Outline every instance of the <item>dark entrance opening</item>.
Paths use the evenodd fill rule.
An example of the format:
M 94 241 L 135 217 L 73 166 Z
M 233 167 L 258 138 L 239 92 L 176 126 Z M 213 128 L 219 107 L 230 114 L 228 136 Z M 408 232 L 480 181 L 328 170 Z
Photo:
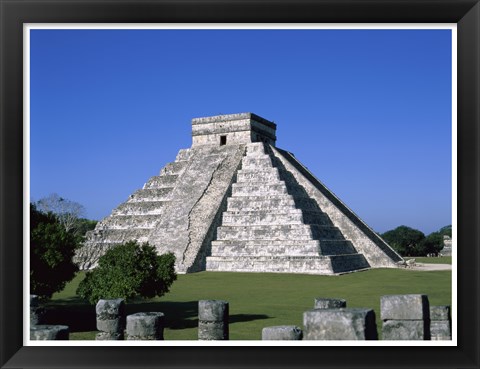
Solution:
M 226 145 L 227 139 L 227 137 L 225 136 L 220 136 L 220 146 Z

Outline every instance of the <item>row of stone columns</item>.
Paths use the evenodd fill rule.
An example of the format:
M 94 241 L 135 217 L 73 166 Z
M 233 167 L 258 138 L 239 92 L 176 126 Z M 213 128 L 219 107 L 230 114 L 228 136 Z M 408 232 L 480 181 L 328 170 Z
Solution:
M 164 340 L 163 334 L 165 323 L 165 317 L 163 313 L 159 312 L 142 312 L 126 316 L 125 309 L 125 303 L 123 299 L 114 299 L 112 300 L 99 300 L 96 306 L 96 316 L 97 328 L 100 332 L 96 336 L 96 340 L 123 340 L 126 331 L 126 340 Z
M 292 325 L 265 327 L 262 331 L 262 340 L 378 340 L 375 312 L 367 308 L 346 308 L 346 301 L 342 299 L 316 298 L 314 302 L 314 309 L 304 312 L 303 318 L 304 330 Z M 381 297 L 382 340 L 451 340 L 451 327 L 450 308 L 446 306 L 430 306 L 427 295 L 390 295 Z M 96 340 L 123 340 L 126 332 L 126 340 L 164 340 L 165 315 L 160 312 L 143 312 L 126 316 L 124 299 L 114 299 L 112 300 L 99 300 L 96 306 L 96 321 L 99 332 L 96 336 Z M 198 307 L 198 340 L 229 340 L 229 303 L 221 300 L 200 300 Z M 31 340 L 52 340 L 69 339 L 69 330 L 67 326 L 55 325 L 41 325 L 44 310 L 40 308 L 37 296 L 31 296 L 30 306 Z
M 314 304 L 314 309 L 305 312 L 303 316 L 304 332 L 297 326 L 281 326 L 267 327 L 262 330 L 262 340 L 378 340 L 375 313 L 373 309 L 357 308 L 347 308 L 345 299 L 316 298 Z M 451 340 L 451 325 L 450 308 L 446 306 L 430 306 L 427 295 L 390 295 L 381 297 L 382 340 Z

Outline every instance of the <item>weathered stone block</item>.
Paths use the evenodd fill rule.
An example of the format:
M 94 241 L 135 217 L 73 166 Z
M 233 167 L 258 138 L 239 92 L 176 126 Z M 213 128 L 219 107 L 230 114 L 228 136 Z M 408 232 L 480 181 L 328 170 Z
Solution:
M 228 319 L 229 315 L 229 303 L 225 301 L 215 300 L 199 300 L 199 311 L 198 340 L 229 340 L 229 335 Z
M 30 331 L 30 340 L 69 340 L 69 327 L 62 325 L 38 325 L 34 326 L 31 326 Z
M 262 340 L 301 340 L 303 336 L 303 332 L 299 327 L 295 326 L 274 326 L 270 327 L 266 327 L 262 329 Z
M 116 299 L 106 300 L 100 299 L 96 306 L 96 313 L 97 329 L 104 332 L 111 333 L 116 333 L 123 334 L 123 330 L 125 329 L 125 303 L 123 299 Z
M 375 317 L 375 313 L 372 309 L 352 308 L 338 308 L 336 309 L 316 309 L 304 312 L 304 326 L 305 330 L 304 339 L 307 340 L 374 340 L 378 339 Z
M 45 309 L 40 307 L 39 304 L 39 299 L 37 295 L 30 295 L 30 324 L 33 325 L 38 325 L 44 323 Z
M 430 313 L 429 312 L 429 303 L 427 295 L 417 294 L 412 294 L 408 295 L 386 295 L 381 297 L 381 320 L 429 320 Z
M 165 317 L 163 313 L 159 312 L 143 312 L 130 315 L 127 316 L 126 325 L 127 340 L 163 340 L 164 338 L 163 334 L 165 322 Z
M 346 308 L 346 300 L 342 299 L 328 298 L 315 298 L 314 303 L 314 308 L 317 309 L 325 309 L 342 308 Z
M 382 329 L 382 340 L 430 340 L 430 334 L 429 321 L 419 320 L 388 320 L 383 322 Z
M 204 321 L 223 321 L 228 320 L 229 308 L 229 303 L 225 301 L 217 300 L 199 300 L 199 320 Z
M 451 320 L 450 315 L 450 306 L 430 306 L 430 319 L 431 321 L 438 320 L 438 321 L 445 320 Z
M 430 322 L 430 334 L 431 340 L 450 340 L 452 339 L 451 334 L 451 325 L 450 321 L 446 320 L 436 320 Z

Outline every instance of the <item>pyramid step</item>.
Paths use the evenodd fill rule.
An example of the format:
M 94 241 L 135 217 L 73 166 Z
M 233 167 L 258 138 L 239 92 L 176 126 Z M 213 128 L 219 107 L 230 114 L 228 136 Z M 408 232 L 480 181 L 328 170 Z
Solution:
M 177 181 L 178 177 L 178 175 L 164 175 L 160 176 L 155 176 L 151 177 L 148 181 L 143 187 L 144 189 L 161 188 L 165 188 L 174 187 Z
M 272 162 L 270 156 L 266 155 L 262 156 L 245 156 L 242 160 L 242 169 L 254 169 L 267 168 L 271 168 L 272 166 Z
M 227 211 L 236 211 L 243 210 L 247 211 L 264 210 L 288 210 L 292 209 L 313 210 L 319 210 L 318 206 L 314 201 L 307 197 L 294 197 L 290 195 L 272 195 L 270 196 L 242 196 L 230 197 L 227 199 L 228 205 Z
M 370 268 L 362 254 L 353 254 L 355 255 L 329 256 L 245 256 L 219 257 L 211 256 L 206 258 L 206 271 L 255 272 L 288 273 L 313 274 L 336 274 Z
M 280 182 L 276 184 L 263 184 L 238 183 L 234 183 L 232 186 L 232 196 L 260 196 L 277 195 L 281 195 L 288 194 L 286 186 L 283 182 Z
M 144 201 L 142 202 L 127 202 L 122 204 L 113 211 L 111 215 L 157 215 L 162 214 L 164 208 L 170 201 Z
M 307 224 L 332 225 L 331 221 L 325 213 L 318 211 L 302 211 L 298 209 L 274 212 L 268 211 L 239 211 L 235 212 L 227 211 L 223 213 L 222 225 L 264 225 L 287 224 Z
M 132 202 L 159 201 L 169 200 L 171 196 L 170 197 L 173 187 L 163 187 L 165 188 L 146 189 L 142 189 L 138 190 L 130 196 L 129 201 Z
M 180 149 L 176 157 L 176 160 L 174 161 L 185 161 L 189 160 L 192 154 L 192 150 L 190 149 Z
M 319 246 L 320 254 L 325 256 L 332 255 L 355 254 L 357 252 L 353 245 L 351 241 L 345 240 L 321 240 Z
M 134 228 L 153 229 L 159 220 L 161 218 L 157 215 L 116 215 L 106 218 L 102 223 L 102 227 L 116 229 L 127 229 Z
M 260 256 L 255 257 L 251 256 L 213 257 L 215 256 L 206 257 L 206 271 L 243 272 L 260 272 L 283 273 L 318 274 L 332 274 L 331 262 L 329 257 L 315 256 L 294 256 L 290 257 Z
M 124 243 L 128 241 L 135 240 L 140 243 L 147 242 L 150 233 L 150 229 L 138 229 L 140 228 L 126 230 L 122 229 L 115 229 L 110 228 L 106 229 L 95 229 L 90 236 L 92 241 L 96 239 L 101 239 L 106 241 L 109 243 Z
M 261 183 L 265 182 L 270 183 L 274 183 L 281 180 L 279 172 L 277 168 L 267 168 L 247 169 L 243 168 L 237 171 L 237 183 L 247 182 L 250 183 Z
M 354 271 L 363 270 L 370 268 L 370 266 L 365 258 L 363 254 L 357 254 L 340 255 L 330 256 L 331 260 L 332 269 L 334 273 L 338 274 L 339 273 L 345 273 Z
M 335 227 L 314 225 L 293 224 L 291 225 L 265 225 L 243 226 L 220 226 L 217 230 L 217 240 L 255 240 L 260 239 L 265 240 L 269 240 L 314 239 L 322 240 L 325 239 L 344 239 L 339 229 Z
M 215 240 L 211 242 L 212 247 L 218 247 L 223 248 L 237 246 L 249 248 L 252 247 L 267 247 L 271 246 L 275 247 L 286 246 L 291 245 L 289 246 L 296 247 L 303 246 L 312 247 L 318 249 L 320 245 L 320 241 L 316 240 L 308 239 L 300 240 L 302 239 L 294 239 L 292 240 Z
M 246 182 L 234 183 L 232 186 L 232 196 L 263 196 L 278 195 L 289 194 L 296 197 L 306 197 L 308 196 L 303 188 L 299 186 L 292 187 L 288 188 L 283 181 L 273 181 L 269 183 L 254 183 Z
M 292 244 L 287 241 L 263 244 L 247 243 L 240 241 L 236 242 L 232 241 L 228 243 L 216 243 L 212 242 L 211 252 L 212 256 L 236 256 L 234 255 L 243 256 L 249 255 L 256 256 L 276 256 L 280 255 L 299 256 L 304 256 L 308 255 L 313 256 L 319 256 L 318 244 L 314 242 L 306 240 L 303 243 L 299 242 Z
M 265 147 L 263 143 L 250 143 L 252 144 L 247 144 L 247 148 L 246 155 L 248 156 L 252 156 L 265 154 Z
M 160 175 L 177 175 L 183 173 L 186 168 L 188 164 L 188 161 L 176 161 L 168 164 L 160 171 Z
M 292 196 L 288 195 L 279 195 L 275 196 L 249 196 L 229 197 L 227 200 L 227 211 L 246 211 L 269 210 L 292 210 L 296 208 L 295 203 Z

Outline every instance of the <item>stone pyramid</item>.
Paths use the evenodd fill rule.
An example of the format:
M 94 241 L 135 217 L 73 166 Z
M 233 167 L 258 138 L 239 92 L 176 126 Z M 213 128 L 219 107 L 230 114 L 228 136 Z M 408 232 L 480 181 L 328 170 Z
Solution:
M 243 113 L 192 119 L 192 148 L 180 150 L 174 162 L 168 164 L 125 202 L 113 210 L 112 214 L 98 223 L 95 229 L 87 234 L 87 239 L 75 258 L 82 269 L 95 268 L 99 257 L 108 249 L 129 240 L 148 242 L 156 247 L 159 253 L 172 252 L 176 255 L 176 268 L 179 273 L 203 271 L 268 272 L 322 274 L 336 274 L 381 267 L 396 267 L 402 258 L 300 163 L 293 154 L 275 147 L 277 125 L 252 113 Z

